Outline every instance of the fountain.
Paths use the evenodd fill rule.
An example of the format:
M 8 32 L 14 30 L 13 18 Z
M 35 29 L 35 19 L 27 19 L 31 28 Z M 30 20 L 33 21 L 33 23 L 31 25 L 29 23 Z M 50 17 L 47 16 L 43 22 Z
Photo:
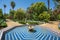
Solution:
M 36 32 L 36 30 L 34 30 L 34 26 L 27 23 L 26 23 L 28 26 L 29 31 L 32 32 Z

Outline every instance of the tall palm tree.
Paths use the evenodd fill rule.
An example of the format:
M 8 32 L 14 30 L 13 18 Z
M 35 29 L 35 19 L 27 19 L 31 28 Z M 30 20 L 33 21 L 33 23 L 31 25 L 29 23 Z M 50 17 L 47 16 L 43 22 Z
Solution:
M 15 6 L 15 2 L 13 1 L 11 1 L 11 6 L 14 11 Z
M 48 14 L 50 10 L 50 0 L 47 0 L 48 4 Z
M 6 5 L 4 3 L 4 13 L 6 13 L 6 9 L 5 11 L 6 8 Z
M 14 18 L 14 14 L 15 2 L 13 1 L 11 1 L 11 6 L 13 10 L 13 14 L 10 16 L 13 16 L 12 19 Z
M 6 13 L 6 9 L 5 11 L 6 7 L 6 4 L 2 5 L 4 6 L 4 15 Z M 5 16 L 4 19 L 6 22 Z

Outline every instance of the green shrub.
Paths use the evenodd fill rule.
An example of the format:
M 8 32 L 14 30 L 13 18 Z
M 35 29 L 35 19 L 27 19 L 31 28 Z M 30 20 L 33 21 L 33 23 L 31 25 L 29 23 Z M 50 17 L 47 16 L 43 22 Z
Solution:
M 0 27 L 2 28 L 7 27 L 7 25 L 5 21 L 3 20 L 5 19 L 0 18 Z
M 25 24 L 27 23 L 23 21 L 19 21 L 19 23 L 24 24 Z
M 45 23 L 46 22 L 50 21 L 48 19 L 44 19 Z
M 29 24 L 34 25 L 38 25 L 40 23 L 36 22 L 28 22 Z
M 7 24 L 4 22 L 0 25 L 5 28 L 6 26 L 7 28 Z
M 40 21 L 43 21 L 48 22 L 50 19 L 50 14 L 46 13 L 48 12 L 44 12 L 42 13 L 38 16 Z
M 55 15 L 51 15 L 50 17 L 50 21 L 56 21 L 56 16 Z
M 57 14 L 57 19 L 60 20 L 60 13 L 58 16 Z

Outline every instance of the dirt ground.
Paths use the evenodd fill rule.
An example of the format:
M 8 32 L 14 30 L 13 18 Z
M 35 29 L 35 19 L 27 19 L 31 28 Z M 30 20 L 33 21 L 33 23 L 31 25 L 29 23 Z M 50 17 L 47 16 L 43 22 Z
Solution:
M 7 19 L 6 23 L 8 27 L 16 26 L 21 25 L 23 25 L 17 22 L 15 22 L 11 20 Z
M 60 36 L 60 30 L 58 28 L 59 21 L 54 21 L 51 23 L 46 23 L 39 26 L 41 26 L 47 28 L 48 28 L 53 31 L 53 33 L 59 34 Z

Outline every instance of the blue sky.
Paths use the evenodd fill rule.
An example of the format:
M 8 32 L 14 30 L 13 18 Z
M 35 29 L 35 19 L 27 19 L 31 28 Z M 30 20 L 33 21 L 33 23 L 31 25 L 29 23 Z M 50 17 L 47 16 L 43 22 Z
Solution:
M 13 10 L 18 10 L 16 9 L 21 8 L 25 10 L 33 3 L 38 2 L 44 2 L 46 5 L 47 7 L 47 0 L 0 0 L 0 8 L 2 8 L 4 10 L 3 4 L 6 4 L 7 5 L 6 9 L 6 13 L 9 13 L 10 8 L 11 10 L 10 2 L 13 1 L 16 3 L 15 9 Z M 52 0 L 50 0 L 50 8 L 54 9 L 52 8 L 54 8 L 54 4 Z

